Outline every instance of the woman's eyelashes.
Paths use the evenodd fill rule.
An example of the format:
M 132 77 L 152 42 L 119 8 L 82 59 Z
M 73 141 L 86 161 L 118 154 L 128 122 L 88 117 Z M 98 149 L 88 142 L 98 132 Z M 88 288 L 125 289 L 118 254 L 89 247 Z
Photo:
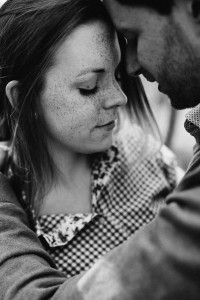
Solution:
M 98 86 L 96 85 L 95 87 L 91 89 L 89 88 L 79 88 L 79 90 L 80 94 L 84 96 L 88 96 L 96 94 L 98 90 Z
M 88 85 L 84 87 L 84 85 L 82 88 L 82 86 L 78 88 L 79 92 L 82 96 L 88 96 L 95 95 L 99 90 L 100 84 L 98 85 L 96 81 L 95 87 L 93 84 L 92 86 Z M 122 82 L 121 73 L 119 67 L 117 67 L 117 68 L 114 75 L 115 76 L 115 80 L 117 81 L 120 86 L 121 86 L 121 80 Z

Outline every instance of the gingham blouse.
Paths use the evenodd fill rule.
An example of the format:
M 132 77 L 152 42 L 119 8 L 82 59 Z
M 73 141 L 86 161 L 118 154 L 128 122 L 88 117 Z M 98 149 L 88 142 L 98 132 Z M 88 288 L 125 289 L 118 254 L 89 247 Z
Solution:
M 43 215 L 36 219 L 35 217 L 35 230 L 42 243 L 56 263 L 58 269 L 64 272 L 68 278 L 78 274 L 86 270 L 92 266 L 96 260 L 118 245 L 123 242 L 140 228 L 149 222 L 155 217 L 158 207 L 163 201 L 165 197 L 175 186 L 177 182 L 176 169 L 176 163 L 173 155 L 170 150 L 164 146 L 158 150 L 157 144 L 150 136 L 146 143 L 144 137 L 140 128 L 136 126 L 130 130 L 119 133 L 115 145 L 105 152 L 97 155 L 94 160 L 91 172 L 92 178 L 91 196 L 92 206 L 92 212 L 87 214 L 79 213 L 74 215 L 62 214 Z

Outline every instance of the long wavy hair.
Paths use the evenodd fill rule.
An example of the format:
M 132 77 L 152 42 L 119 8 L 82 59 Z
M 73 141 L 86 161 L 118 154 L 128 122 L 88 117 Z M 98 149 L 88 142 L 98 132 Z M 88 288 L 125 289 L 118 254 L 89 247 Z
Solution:
M 102 20 L 112 25 L 111 21 L 100 0 L 8 0 L 0 10 L 0 116 L 2 132 L 6 132 L 6 138 L 11 139 L 12 143 L 11 159 L 15 161 L 15 167 L 14 172 L 21 180 L 29 183 L 29 202 L 37 208 L 51 184 L 54 177 L 54 165 L 47 146 L 45 128 L 41 112 L 40 95 L 44 84 L 43 79 L 46 71 L 53 62 L 53 57 L 57 49 L 64 39 L 78 26 L 84 23 L 96 20 Z M 146 128 L 156 128 L 150 108 L 141 83 L 139 79 L 134 79 L 129 77 L 126 72 L 124 56 L 125 48 L 125 42 L 122 37 L 119 37 L 122 53 L 121 71 L 122 83 L 122 87 L 128 97 L 127 113 L 127 117 L 135 119 Z M 19 81 L 19 87 L 18 98 L 13 109 L 5 94 L 5 89 L 8 82 L 14 80 Z

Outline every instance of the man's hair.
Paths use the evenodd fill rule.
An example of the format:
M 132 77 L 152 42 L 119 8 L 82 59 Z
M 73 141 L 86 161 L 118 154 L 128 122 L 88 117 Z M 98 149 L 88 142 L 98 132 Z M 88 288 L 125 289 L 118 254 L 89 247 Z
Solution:
M 174 3 L 174 0 L 137 0 L 114 0 L 120 3 L 122 5 L 138 6 L 145 7 L 149 7 L 155 10 L 161 14 L 170 14 L 171 11 Z

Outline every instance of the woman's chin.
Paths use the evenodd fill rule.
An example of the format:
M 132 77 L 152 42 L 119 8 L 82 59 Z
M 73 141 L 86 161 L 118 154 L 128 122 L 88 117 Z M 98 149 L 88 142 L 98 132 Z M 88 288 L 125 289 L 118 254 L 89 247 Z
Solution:
M 99 145 L 99 151 L 97 152 L 102 152 L 107 150 L 112 146 L 113 142 L 113 136 L 111 136 L 108 138 L 103 140 Z
M 113 142 L 113 138 L 111 137 L 112 138 L 101 140 L 103 141 L 96 143 L 98 142 L 94 143 L 94 145 L 89 148 L 91 149 L 87 149 L 85 152 L 89 154 L 101 152 L 103 152 L 107 150 L 112 146 Z

